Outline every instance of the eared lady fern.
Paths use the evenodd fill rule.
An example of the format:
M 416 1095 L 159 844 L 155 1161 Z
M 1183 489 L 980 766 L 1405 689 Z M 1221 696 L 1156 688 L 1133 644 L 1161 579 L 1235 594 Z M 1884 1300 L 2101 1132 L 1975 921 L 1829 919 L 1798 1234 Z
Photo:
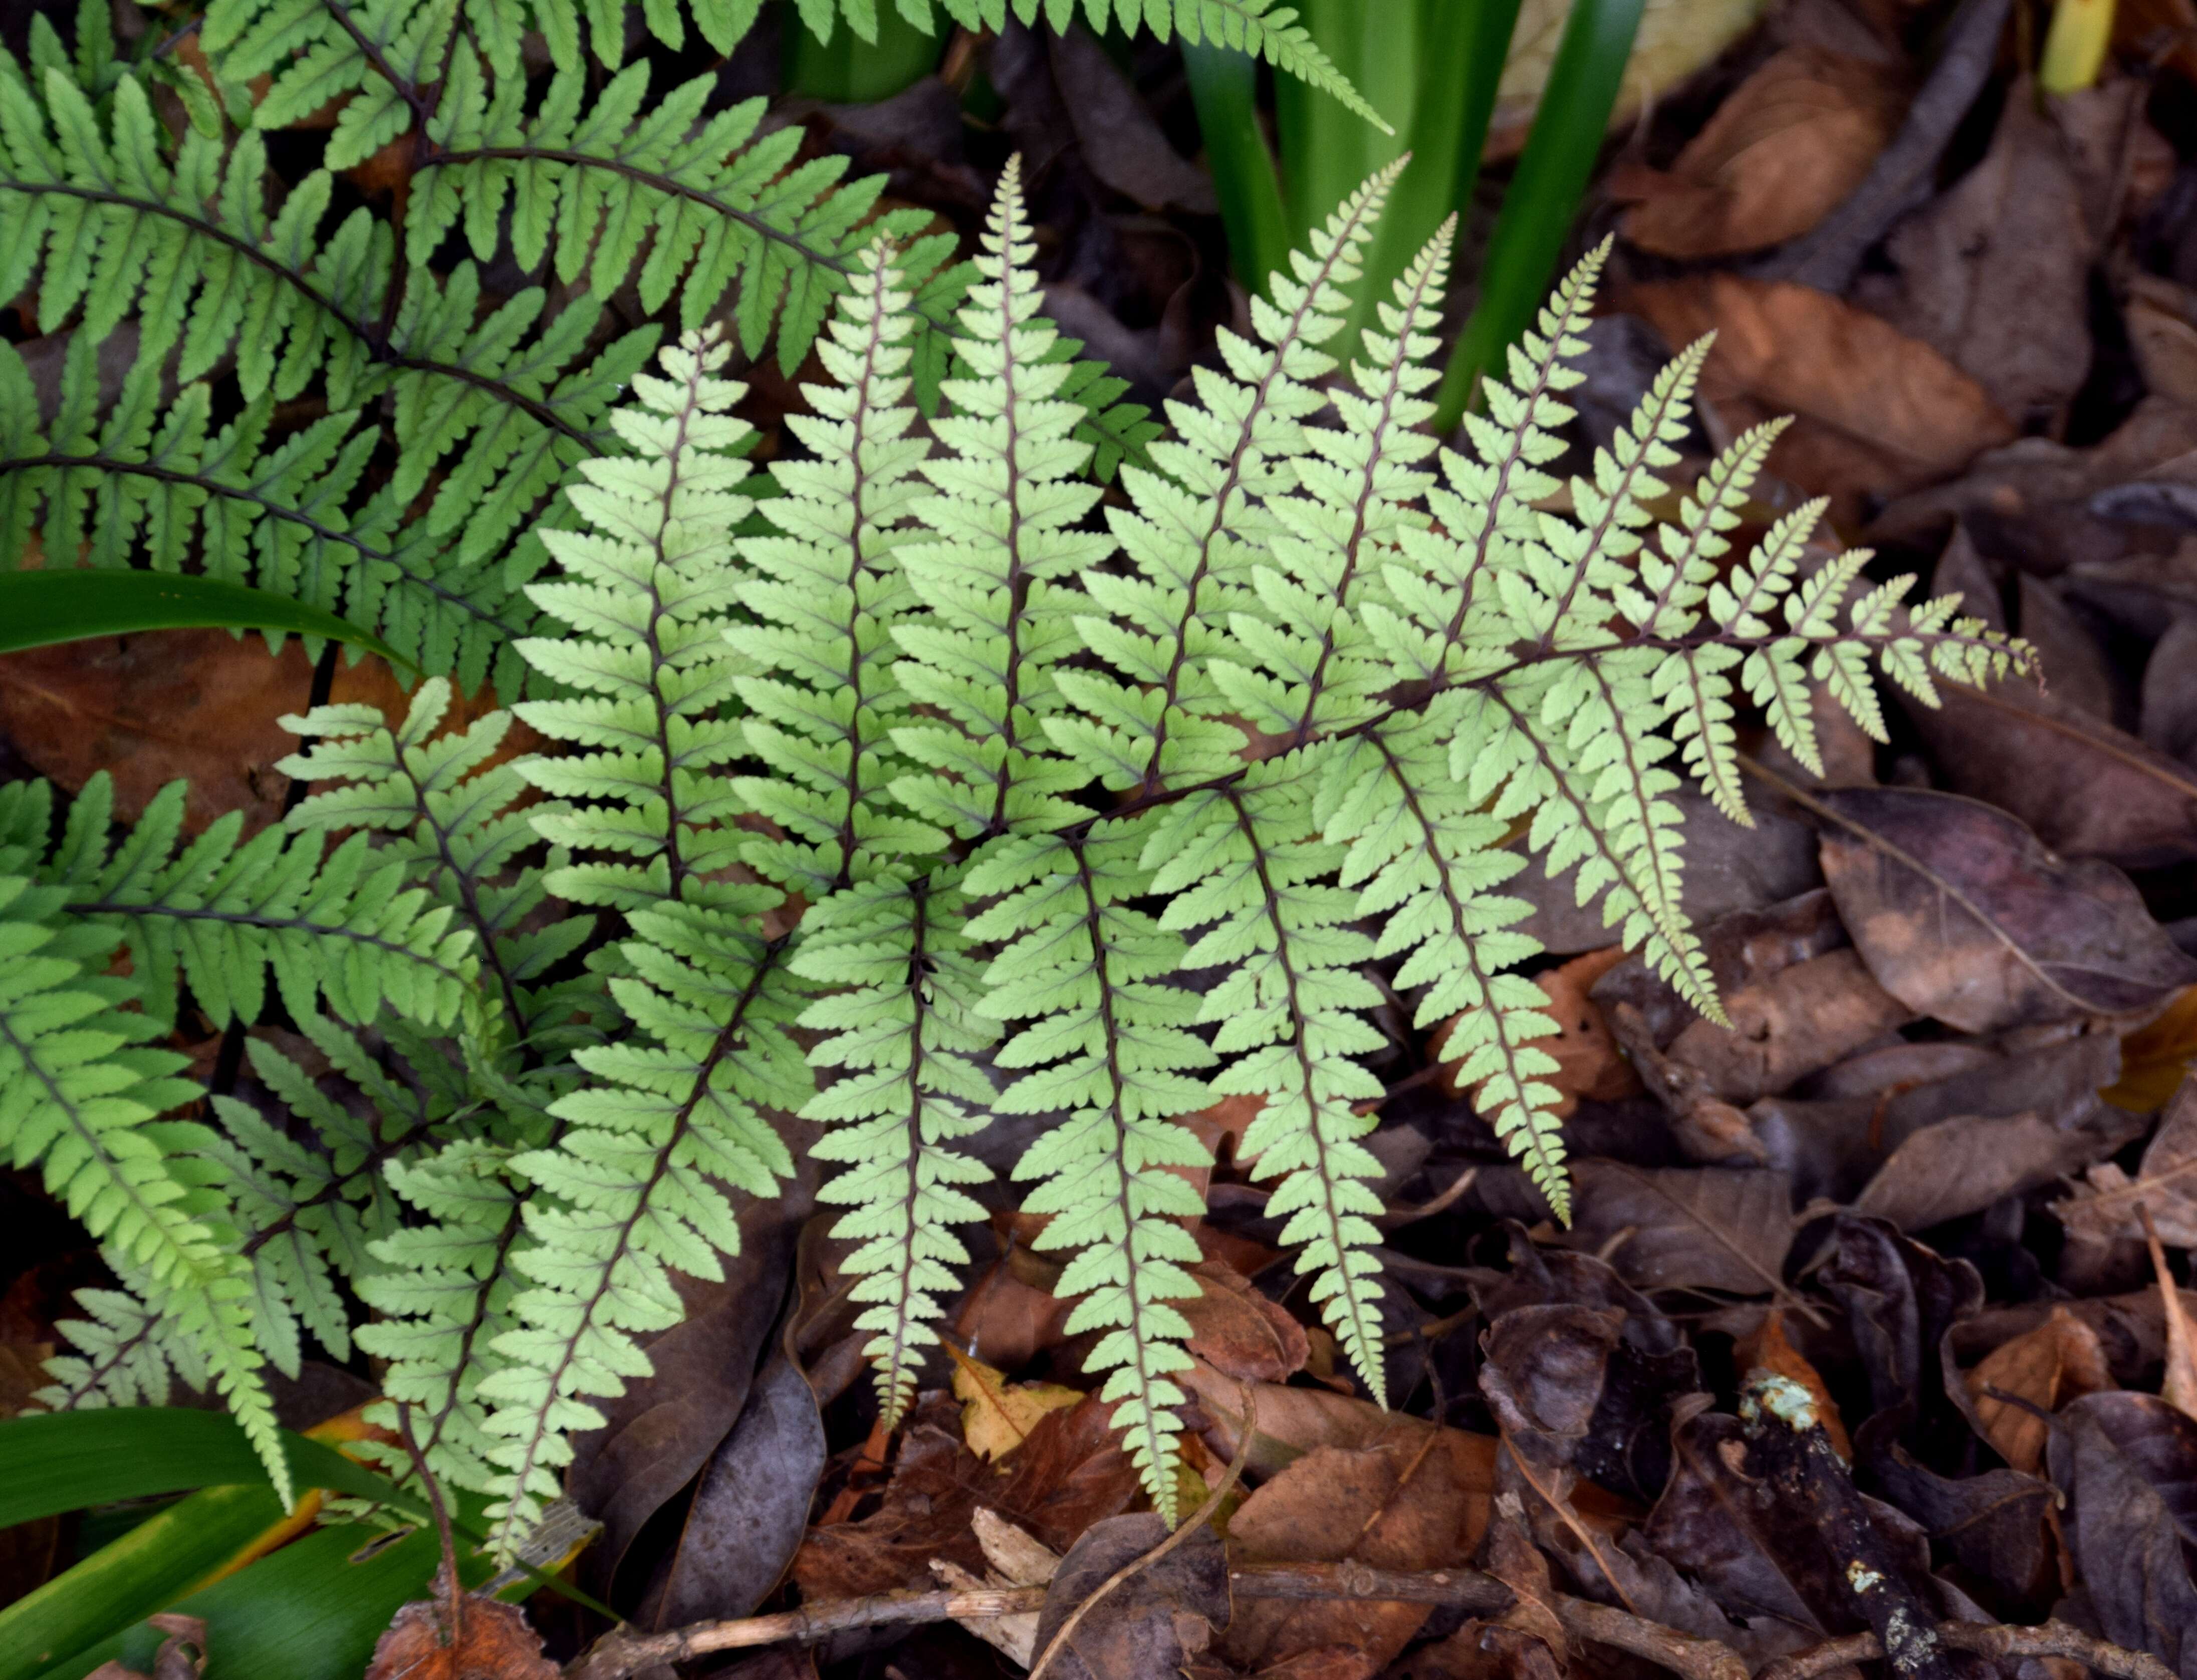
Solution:
M 448 688 L 428 683 L 401 725 L 343 707 L 293 721 L 314 744 L 287 767 L 320 787 L 276 835 L 180 841 L 171 802 L 115 842 L 95 789 L 49 852 L 43 791 L 0 811 L 0 934 L 18 952 L 0 1007 L 0 1052 L 19 1065 L 0 1132 L 106 1239 L 127 1292 L 92 1295 L 49 1403 L 143 1399 L 177 1373 L 217 1384 L 264 1431 L 259 1367 L 356 1337 L 421 1416 L 437 1466 L 489 1497 L 504 1551 L 523 1541 L 602 1401 L 649 1370 L 642 1340 L 679 1319 L 675 1272 L 713 1277 L 738 1243 L 735 1197 L 771 1196 L 792 1168 L 774 1115 L 823 1122 L 836 1223 L 889 1422 L 921 1384 L 989 1173 L 965 1147 L 994 1112 L 1042 1118 L 1014 1174 L 1128 1447 L 1156 1507 L 1173 1516 L 1199 1196 L 1181 1172 L 1203 1158 L 1182 1117 L 1228 1095 L 1256 1099 L 1240 1152 L 1360 1381 L 1383 1393 L 1371 1131 L 1379 971 L 1425 1027 L 1455 1017 L 1446 1054 L 1559 1218 L 1569 1198 L 1525 904 L 1502 889 L 1523 867 L 1574 872 L 1578 894 L 1706 1017 L 1721 1012 L 1682 905 L 1684 781 L 1742 822 L 1735 719 L 1749 704 L 1806 760 L 1812 684 L 1879 729 L 1870 666 L 1928 700 L 1934 675 L 1975 682 L 2028 658 L 1943 600 L 1904 606 L 1907 580 L 1864 587 L 1859 554 L 1803 570 L 1817 507 L 1788 514 L 1737 565 L 1729 539 L 1775 432 L 1744 434 L 1656 521 L 1706 346 L 1682 353 L 1584 477 L 1551 477 L 1599 255 L 1566 278 L 1454 453 L 1425 434 L 1450 229 L 1410 264 L 1357 345 L 1335 342 L 1394 171 L 1368 181 L 1293 260 L 1103 507 L 1076 374 L 1040 307 L 1017 171 L 1008 169 L 965 299 L 946 323 L 925 312 L 933 256 L 875 231 L 846 257 L 790 460 L 753 472 L 727 342 L 687 333 L 592 429 L 514 613 L 546 631 L 510 641 L 540 694 L 515 709 L 543 749 L 498 763 L 503 715 L 438 735 Z M 249 1016 L 272 986 L 329 1071 L 255 1047 L 257 1106 L 224 1100 L 194 1121 L 159 1118 L 194 1093 L 149 1038 L 180 974 L 205 1007 Z M 954 356 L 935 423 L 916 403 L 937 333 Z M 372 1022 L 403 1075 L 361 1053 L 345 1024 Z M 339 1283 L 374 1310 L 354 1331 Z

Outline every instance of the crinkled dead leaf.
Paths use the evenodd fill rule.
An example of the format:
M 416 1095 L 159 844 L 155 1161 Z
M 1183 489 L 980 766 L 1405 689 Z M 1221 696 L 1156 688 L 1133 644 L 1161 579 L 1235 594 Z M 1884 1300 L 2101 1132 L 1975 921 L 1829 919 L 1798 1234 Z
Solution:
M 1186 1661 L 1210 1648 L 1216 1629 L 1228 1625 L 1231 1611 L 1227 1554 L 1210 1526 L 1202 1526 L 1084 1610 L 1098 1589 L 1131 1562 L 1147 1555 L 1168 1538 L 1168 1524 L 1155 1513 L 1115 1516 L 1091 1526 L 1062 1559 L 1049 1587 L 1036 1630 L 1035 1649 L 1046 1653 L 1065 1629 L 1067 1636 L 1045 1671 L 1054 1680 L 1138 1680 L 1182 1672 Z
M 2179 1674 L 2197 1671 L 2197 1591 L 2183 1537 L 2197 1530 L 2197 1422 L 2151 1395 L 2116 1393 L 2091 1395 L 2068 1406 L 2053 1435 L 2049 1452 L 2051 1477 L 2068 1502 L 2061 1525 L 2071 1544 L 2096 1624 L 2106 1638 L 2127 1648 L 2148 1650 Z
M 2132 1179 L 2115 1162 L 2095 1165 L 2069 1198 L 2054 1204 L 2054 1212 L 2072 1231 L 2096 1241 L 2141 1241 L 2146 1237 L 2145 1216 L 2163 1242 L 2177 1248 L 2197 1248 L 2197 1074 L 2188 1077 L 2167 1107 Z
M 2035 1474 L 2042 1468 L 2050 1425 L 2036 1412 L 2054 1413 L 2076 1398 L 2114 1387 L 2100 1341 L 2090 1326 L 2062 1307 L 2055 1307 L 2044 1324 L 2003 1345 L 1968 1373 L 1967 1383 L 1982 1431 L 1996 1451 L 2016 1469 Z
M 542 1641 L 518 1606 L 466 1594 L 450 1593 L 447 1567 L 438 1576 L 438 1598 L 403 1605 L 378 1642 L 363 1680 L 558 1680 L 560 1667 L 542 1655 Z
M 1898 222 L 1885 246 L 1892 272 L 1864 276 L 1855 297 L 1912 338 L 1929 345 L 1977 380 L 2000 409 L 2018 420 L 2049 420 L 2073 396 L 2090 368 L 2088 281 L 2096 241 L 2072 148 L 2026 78 L 2009 88 L 1991 146 L 1984 159 L 1924 208 Z
M 1085 1397 L 1080 1391 L 1052 1383 L 1009 1384 L 1000 1371 L 964 1355 L 949 1343 L 946 1346 L 954 1362 L 954 1392 L 963 1402 L 964 1437 L 971 1451 L 984 1459 L 999 1459 L 1021 1446 L 1046 1414 L 1075 1405 Z
M 1900 1141 L 1852 1204 L 1855 1213 L 1883 1219 L 1905 1231 L 1919 1231 L 1980 1211 L 2003 1199 L 2043 1188 L 2106 1157 L 2141 1133 L 2143 1121 L 2119 1109 L 2096 1104 L 2087 1123 L 2067 1127 L 2035 1111 L 2006 1116 L 1958 1115 L 1917 1130 Z
M 1785 1295 L 1782 1268 L 1796 1232 L 1789 1180 L 1784 1173 L 1745 1168 L 1640 1168 L 1611 1160 L 1587 1160 L 1574 1164 L 1578 1212 L 1564 1240 L 1606 1258 L 1626 1281 L 1643 1289 L 1705 1289 L 1740 1295 Z
M 1806 232 L 1859 184 L 1898 125 L 1907 101 L 1900 80 L 1886 66 L 1804 43 L 1776 53 L 1725 98 L 1667 171 L 1621 164 L 1613 171 L 1607 187 L 1613 199 L 1635 201 L 1622 223 L 1625 237 L 1644 250 L 1670 257 L 1696 258 L 1761 249 Z
M 1305 1328 L 1284 1309 L 1260 1292 L 1249 1281 L 1221 1261 L 1208 1260 L 1191 1268 L 1203 1289 L 1199 1296 L 1176 1303 L 1191 1326 L 1190 1351 L 1224 1373 L 1246 1382 L 1281 1382 L 1305 1366 L 1310 1351 Z
M 1928 345 L 1902 333 L 1881 318 L 1809 287 L 1712 273 L 1632 287 L 1622 294 L 1620 306 L 1646 316 L 1672 345 L 1684 345 L 1713 330 L 1719 336 L 1702 373 L 1701 392 L 1733 430 L 1782 414 L 1797 417 L 1772 454 L 1770 470 L 1807 490 L 1829 495 L 1851 511 L 1863 496 L 1896 495 L 1952 476 L 1985 450 L 2012 439 L 2015 428 L 1979 383 Z

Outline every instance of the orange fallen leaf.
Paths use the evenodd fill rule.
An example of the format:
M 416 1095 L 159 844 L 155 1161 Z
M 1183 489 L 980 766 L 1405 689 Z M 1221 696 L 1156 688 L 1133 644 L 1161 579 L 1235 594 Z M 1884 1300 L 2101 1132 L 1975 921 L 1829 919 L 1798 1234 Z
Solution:
M 1900 82 L 1883 67 L 1812 43 L 1777 52 L 1725 99 L 1667 172 L 1635 165 L 1614 170 L 1608 187 L 1613 199 L 1638 200 L 1624 221 L 1625 237 L 1646 251 L 1688 258 L 1736 253 L 1776 245 L 1807 231 L 1858 186 L 1898 124 L 1907 101 Z
M 1054 1384 L 1009 1384 L 1001 1372 L 968 1357 L 948 1342 L 947 1349 L 954 1364 L 954 1392 L 964 1403 L 963 1436 L 971 1450 L 986 1460 L 997 1460 L 1021 1446 L 1046 1413 L 1076 1405 L 1085 1398 L 1080 1391 Z
M 1557 1034 L 1528 1041 L 1556 1059 L 1557 1070 L 1542 1077 L 1562 1093 L 1562 1101 L 1551 1110 L 1559 1119 L 1572 1115 L 1582 1098 L 1609 1102 L 1639 1093 L 1643 1088 L 1633 1067 L 1620 1048 L 1599 1005 L 1588 995 L 1592 987 L 1628 954 L 1621 945 L 1585 953 L 1536 977 L 1536 982 L 1549 998 L 1546 1012 L 1559 1025 Z M 1438 1062 L 1460 1016 L 1438 1028 L 1431 1047 Z M 1442 1085 L 1452 1096 L 1465 1095 L 1453 1081 L 1454 1063 L 1444 1064 Z
M 2055 1306 L 2050 1317 L 2037 1328 L 2003 1344 L 1968 1374 L 1967 1381 L 1986 1440 L 2014 1469 L 2034 1474 L 2041 1466 L 2049 1429 L 2038 1411 L 2052 1413 L 2077 1397 L 2115 1387 L 2097 1332 L 2062 1306 Z M 2011 1397 L 2010 1401 L 1992 1398 L 1992 1390 Z
M 517 1606 L 452 1590 L 447 1565 L 438 1574 L 438 1600 L 414 1602 L 402 1606 L 378 1643 L 364 1680 L 557 1680 L 561 1670 L 542 1654 L 542 1639 Z
M 1757 1329 L 1735 1346 L 1735 1358 L 1742 1371 L 1756 1369 L 1765 1370 L 1797 1383 L 1812 1396 L 1816 1414 L 1833 1446 L 1850 1463 L 1853 1451 L 1838 1409 L 1818 1371 L 1791 1343 L 1785 1332 L 1783 1310 L 1773 1307 L 1765 1314 Z
M 2120 1074 L 2115 1083 L 2098 1093 L 2104 1101 L 2137 1114 L 2163 1109 L 2197 1063 L 2197 985 L 2177 994 L 2162 1011 L 2148 1024 L 2121 1040 Z
M 2148 1245 L 2161 1296 L 2167 1343 L 2160 1398 L 2188 1416 L 2197 1419 L 2197 1335 L 2167 1262 L 2165 1249 L 2147 1210 L 2142 1215 Z

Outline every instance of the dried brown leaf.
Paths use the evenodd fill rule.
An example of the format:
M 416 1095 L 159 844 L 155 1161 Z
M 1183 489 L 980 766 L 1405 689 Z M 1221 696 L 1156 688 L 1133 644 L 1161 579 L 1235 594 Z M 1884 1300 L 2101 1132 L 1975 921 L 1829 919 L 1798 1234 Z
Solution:
M 1247 1279 L 1221 1261 L 1208 1260 L 1191 1268 L 1203 1291 L 1197 1298 L 1177 1303 L 1191 1326 L 1189 1350 L 1225 1374 L 1246 1382 L 1280 1382 L 1304 1367 L 1310 1353 L 1305 1328 L 1284 1309 L 1258 1291 Z
M 1824 818 L 1822 856 L 1826 878 L 1848 930 L 1880 985 L 1916 1011 L 1969 1033 L 2154 1007 L 2197 977 L 2197 961 L 2178 950 L 2158 927 L 2125 875 L 2098 860 L 2061 860 L 2015 818 L 1984 804 L 1933 791 L 1888 789 L 1823 791 L 1810 803 Z
M 1621 306 L 1646 316 L 1672 345 L 1685 344 L 1712 330 L 1719 335 L 1702 375 L 1701 393 L 1734 427 L 1788 413 L 1798 417 L 1771 456 L 1771 471 L 1805 489 L 1840 497 L 1895 495 L 1951 477 L 1985 450 L 2011 439 L 2014 427 L 1980 384 L 1927 345 L 1899 333 L 1882 319 L 1806 286 L 1709 274 L 1637 286 L 1625 293 Z
M 1758 1329 L 1736 1343 L 1733 1359 L 1742 1374 L 1754 1369 L 1765 1370 L 1797 1383 L 1812 1396 L 1815 1411 L 1835 1449 L 1850 1463 L 1853 1451 L 1839 1409 L 1817 1368 L 1794 1347 L 1786 1332 L 1783 1310 L 1773 1307 L 1765 1315 Z
M 2132 1179 L 2114 1162 L 2095 1165 L 2071 1197 L 2055 1204 L 2053 1211 L 2070 1231 L 2097 1241 L 2144 1239 L 2146 1216 L 2162 1241 L 2178 1248 L 2197 1247 L 2197 1075 L 2187 1079 L 2167 1107 Z
M 1806 231 L 1859 184 L 1896 126 L 1907 102 L 1898 80 L 1882 66 L 1813 44 L 1801 44 L 1777 52 L 1726 98 L 1666 173 L 1636 165 L 1614 170 L 1607 187 L 1613 199 L 1638 200 L 1623 222 L 1625 237 L 1645 250 L 1682 258 L 1725 255 L 1772 246 Z
M 1556 1034 L 1526 1041 L 1551 1056 L 1558 1066 L 1541 1077 L 1560 1092 L 1560 1101 L 1548 1111 L 1562 1118 L 1572 1115 L 1582 1098 L 1612 1102 L 1641 1092 L 1641 1082 L 1614 1039 L 1599 1004 L 1588 996 L 1593 987 L 1628 955 L 1620 945 L 1585 953 L 1534 977 L 1549 1000 L 1544 1011 L 1558 1024 Z M 1432 1051 L 1437 1061 L 1460 1016 L 1443 1023 L 1434 1034 Z M 1456 1061 L 1443 1063 L 1442 1087 L 1452 1096 L 1470 1096 L 1455 1084 Z
M 946 1347 L 954 1363 L 954 1392 L 963 1402 L 963 1433 L 969 1448 L 983 1459 L 1000 1459 L 1020 1448 L 1046 1414 L 1077 1405 L 1084 1397 L 1082 1392 L 1060 1385 L 1041 1383 L 1009 1384 L 1001 1371 L 966 1357 L 949 1343 Z
M 541 1636 L 530 1626 L 519 1607 L 467 1594 L 458 1596 L 455 1607 L 440 1601 L 419 1601 L 402 1606 L 377 1644 L 364 1680 L 558 1680 L 560 1667 L 542 1655 Z
M 2112 1389 L 2114 1386 L 2098 1336 L 2091 1328 L 2065 1308 L 2056 1306 L 2044 1324 L 1997 1349 L 1968 1374 L 1967 1382 L 1983 1433 L 2000 1456 L 2016 1469 L 2034 1474 L 2043 1465 L 2050 1425 L 2028 1407 L 2049 1414 L 2082 1395 Z M 1993 1391 L 2012 1399 L 1993 1399 Z

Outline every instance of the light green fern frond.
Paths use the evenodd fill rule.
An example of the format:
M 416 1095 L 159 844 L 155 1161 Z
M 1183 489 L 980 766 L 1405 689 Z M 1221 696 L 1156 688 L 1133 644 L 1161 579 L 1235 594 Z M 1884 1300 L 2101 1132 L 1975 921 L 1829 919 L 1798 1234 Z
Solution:
M 937 1346 L 941 1296 L 956 1290 L 969 1254 L 951 1227 L 984 1217 L 963 1187 L 990 1180 L 991 1171 L 951 1146 L 983 1129 L 995 1093 L 975 1056 L 997 1037 L 996 1025 L 979 1014 L 984 985 L 964 928 L 966 906 L 950 880 L 913 883 L 883 878 L 838 893 L 806 915 L 796 970 L 833 993 L 809 1005 L 801 1024 L 832 1034 L 809 1059 L 840 1074 L 802 1110 L 804 1118 L 836 1124 L 813 1152 L 846 1168 L 824 1188 L 823 1199 L 850 1208 L 832 1228 L 834 1237 L 858 1244 L 841 1265 L 856 1281 L 851 1298 L 862 1307 L 855 1328 L 874 1333 L 867 1345 L 887 1428 L 898 1422 L 913 1401 L 926 1350 Z

